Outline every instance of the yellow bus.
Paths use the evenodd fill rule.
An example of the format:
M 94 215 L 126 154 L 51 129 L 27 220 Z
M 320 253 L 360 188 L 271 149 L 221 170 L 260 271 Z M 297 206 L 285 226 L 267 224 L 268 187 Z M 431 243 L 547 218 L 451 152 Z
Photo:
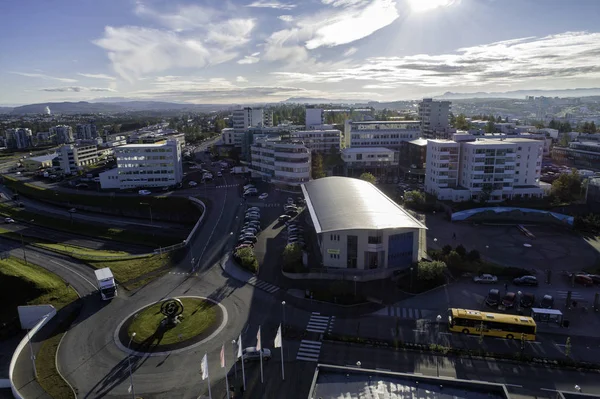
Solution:
M 533 318 L 525 316 L 508 314 L 495 313 L 473 310 L 450 308 L 448 311 L 448 327 L 450 331 L 459 332 L 466 334 L 484 335 L 509 339 L 522 339 L 531 341 L 535 340 L 536 328 L 536 324 Z

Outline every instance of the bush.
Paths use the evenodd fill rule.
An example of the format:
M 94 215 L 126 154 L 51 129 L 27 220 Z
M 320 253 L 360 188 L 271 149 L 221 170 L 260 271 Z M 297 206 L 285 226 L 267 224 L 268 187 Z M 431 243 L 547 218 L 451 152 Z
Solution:
M 459 245 L 455 248 L 456 254 L 457 252 L 459 256 L 464 259 L 467 255 L 467 251 L 463 245 Z
M 258 269 L 258 261 L 254 253 L 252 248 L 246 247 L 237 250 L 234 254 L 234 257 L 241 267 L 253 273 L 257 273 Z
M 481 258 L 480 255 L 479 251 L 475 250 L 471 250 L 467 255 L 466 257 L 468 262 L 475 262 L 480 261 Z
M 600 234 L 600 214 L 591 213 L 583 216 L 576 216 L 574 220 L 574 228 L 579 231 L 595 234 Z
M 305 272 L 302 262 L 302 252 L 301 247 L 297 244 L 287 244 L 283 252 L 283 270 L 287 272 Z
M 459 255 L 457 251 L 453 250 L 451 252 L 446 255 L 445 256 L 444 260 L 448 266 L 448 267 L 453 268 L 457 268 L 461 266 L 464 262 L 463 263 L 463 258 Z
M 448 255 L 452 250 L 452 246 L 450 245 L 444 245 L 446 246 L 442 247 L 442 254 L 444 255 Z
M 417 276 L 418 280 L 439 284 L 443 284 L 445 281 L 445 274 L 447 269 L 447 265 L 442 261 L 422 261 L 418 263 L 417 268 L 418 271 Z

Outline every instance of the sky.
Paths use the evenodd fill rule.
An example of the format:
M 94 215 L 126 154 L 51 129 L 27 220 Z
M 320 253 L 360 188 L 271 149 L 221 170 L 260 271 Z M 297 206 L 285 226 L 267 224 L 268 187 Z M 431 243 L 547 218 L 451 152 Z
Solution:
M 22 0 L 0 2 L 0 102 L 3 106 L 54 101 L 81 101 L 103 98 L 120 98 L 195 103 L 245 104 L 281 101 L 290 98 L 314 98 L 365 101 L 391 101 L 440 95 L 446 92 L 498 92 L 532 89 L 600 88 L 600 28 L 596 20 L 600 12 L 600 1 L 593 0 L 157 0 Z

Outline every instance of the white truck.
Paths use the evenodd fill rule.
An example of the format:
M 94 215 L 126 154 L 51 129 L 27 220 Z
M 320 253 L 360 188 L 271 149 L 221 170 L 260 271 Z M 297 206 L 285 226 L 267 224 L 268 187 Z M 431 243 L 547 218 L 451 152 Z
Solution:
M 231 173 L 236 174 L 241 174 L 250 172 L 250 169 L 246 166 L 236 166 L 231 169 Z
M 117 287 L 111 271 L 109 267 L 95 270 L 95 274 L 97 281 L 98 287 L 102 300 L 109 300 L 117 296 Z

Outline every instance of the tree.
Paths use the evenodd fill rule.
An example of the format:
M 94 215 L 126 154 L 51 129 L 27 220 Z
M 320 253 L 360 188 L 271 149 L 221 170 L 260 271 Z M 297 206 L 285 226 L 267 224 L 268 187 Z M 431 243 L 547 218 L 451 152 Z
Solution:
M 301 268 L 302 264 L 302 252 L 301 247 L 297 244 L 289 244 L 284 248 L 283 255 L 283 269 L 290 272 L 299 271 L 298 268 Z
M 324 169 L 322 155 L 319 153 L 317 153 L 313 155 L 312 160 L 312 175 L 313 179 L 318 179 L 326 176 Z
M 488 120 L 488 121 L 485 127 L 485 132 L 488 133 L 494 133 L 496 129 L 495 126 L 495 124 L 493 120 Z
M 458 245 L 455 249 L 455 250 L 463 259 L 467 256 L 467 252 L 466 248 L 462 245 Z
M 560 137 L 558 145 L 562 147 L 568 147 L 570 140 L 569 134 L 563 133 Z
M 214 122 L 215 130 L 215 132 L 219 133 L 227 126 L 225 120 L 221 118 L 216 118 Z
M 484 185 L 481 192 L 478 197 L 478 199 L 481 204 L 485 204 L 486 203 L 490 200 L 493 189 L 492 185 L 490 184 L 484 184 Z
M 376 183 L 376 179 L 374 175 L 370 173 L 366 172 L 364 173 L 362 173 L 359 178 L 372 184 L 374 184 Z
M 445 282 L 445 276 L 447 269 L 447 265 L 442 261 L 419 261 L 417 267 L 417 279 L 420 280 L 433 283 L 437 283 L 439 284 Z
M 580 177 L 575 168 L 569 173 L 561 174 L 552 184 L 552 193 L 556 198 L 562 202 L 570 202 L 579 197 L 581 193 L 581 189 L 582 185 Z
M 459 130 L 467 130 L 470 128 L 469 123 L 466 119 L 465 115 L 461 113 L 457 116 L 455 120 L 454 127 Z
M 499 114 L 496 118 L 496 122 L 498 123 L 502 123 L 503 121 L 501 116 Z

